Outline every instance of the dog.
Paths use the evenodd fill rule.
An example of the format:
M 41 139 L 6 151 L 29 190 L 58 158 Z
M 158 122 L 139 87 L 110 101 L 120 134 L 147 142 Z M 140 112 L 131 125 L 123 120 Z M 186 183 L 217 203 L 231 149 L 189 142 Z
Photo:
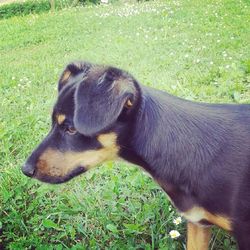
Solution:
M 73 62 L 65 68 L 59 80 L 58 87 L 58 98 L 52 113 L 52 128 L 46 137 L 30 156 L 22 168 L 24 174 L 44 182 L 53 183 L 63 183 L 106 161 L 120 158 L 144 168 L 162 188 L 167 194 L 173 204 L 187 220 L 187 250 L 203 250 L 208 249 L 211 235 L 210 226 L 215 225 L 228 231 L 235 237 L 240 250 L 250 250 L 250 104 L 211 104 L 188 101 L 171 95 L 165 92 L 141 85 L 132 75 L 120 69 L 109 66 L 92 64 L 88 62 Z

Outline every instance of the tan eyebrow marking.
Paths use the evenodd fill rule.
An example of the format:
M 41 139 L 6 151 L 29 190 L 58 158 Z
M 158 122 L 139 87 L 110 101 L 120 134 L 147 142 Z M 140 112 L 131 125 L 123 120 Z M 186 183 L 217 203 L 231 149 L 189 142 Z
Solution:
M 66 117 L 64 114 L 57 114 L 56 117 L 57 123 L 60 125 L 65 121 Z

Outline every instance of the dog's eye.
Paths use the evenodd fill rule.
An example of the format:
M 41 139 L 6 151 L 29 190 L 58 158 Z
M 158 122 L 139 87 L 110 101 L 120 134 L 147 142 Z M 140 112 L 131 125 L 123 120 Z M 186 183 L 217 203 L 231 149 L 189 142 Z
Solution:
M 77 130 L 73 127 L 70 126 L 66 128 L 66 132 L 71 135 L 72 135 L 76 134 Z

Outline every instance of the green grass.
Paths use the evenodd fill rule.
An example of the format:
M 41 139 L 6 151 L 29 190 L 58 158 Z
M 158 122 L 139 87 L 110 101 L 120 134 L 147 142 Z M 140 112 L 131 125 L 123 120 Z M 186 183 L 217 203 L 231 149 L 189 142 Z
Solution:
M 0 21 L 0 171 L 0 248 L 13 249 L 178 249 L 184 249 L 185 239 L 185 221 L 176 227 L 172 220 L 178 216 L 167 200 L 165 195 L 157 185 L 139 169 L 126 163 L 109 163 L 66 184 L 55 186 L 43 184 L 27 178 L 21 174 L 20 168 L 25 159 L 47 132 L 50 126 L 50 114 L 57 95 L 57 80 L 63 68 L 70 60 L 81 59 L 99 63 L 111 64 L 129 71 L 143 84 L 152 86 L 191 100 L 211 102 L 250 103 L 250 45 L 249 41 L 250 13 L 250 1 L 212 0 L 181 0 L 177 1 L 155 1 L 135 4 L 89 7 L 64 10 L 54 13 L 16 17 Z M 216 230 L 211 243 L 212 249 L 235 249 L 234 241 L 220 230 Z M 171 229 L 177 229 L 182 235 L 176 240 L 171 239 L 168 234 Z

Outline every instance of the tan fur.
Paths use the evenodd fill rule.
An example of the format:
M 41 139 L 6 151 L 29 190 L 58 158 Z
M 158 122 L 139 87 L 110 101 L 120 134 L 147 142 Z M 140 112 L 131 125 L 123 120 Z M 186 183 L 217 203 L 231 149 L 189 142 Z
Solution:
M 201 207 L 195 206 L 185 212 L 182 212 L 181 215 L 183 216 L 189 221 L 195 224 L 200 224 L 198 223 L 202 220 L 206 220 L 212 224 L 216 225 L 226 230 L 231 231 L 232 227 L 230 219 L 223 215 L 215 214 L 213 214 L 207 211 L 203 208 Z M 165 191 L 167 193 L 173 193 L 174 188 L 171 184 L 167 184 L 158 179 L 155 179 L 159 184 Z M 170 198 L 170 201 L 174 204 L 171 200 Z
M 128 99 L 125 105 L 127 108 L 131 108 L 133 105 L 133 104 L 130 99 Z
M 206 211 L 205 216 L 207 220 L 215 225 L 216 225 L 228 231 L 231 231 L 232 229 L 231 220 L 229 218 L 219 215 L 214 215 Z
M 97 139 L 98 139 L 98 141 L 102 144 L 104 148 L 107 148 L 116 146 L 117 135 L 116 134 L 112 132 L 113 133 L 103 134 L 99 135 Z
M 71 74 L 72 73 L 68 70 L 65 70 L 63 73 L 63 75 L 61 79 L 60 83 L 65 84 L 68 80 Z
M 230 219 L 222 215 L 217 214 L 213 214 L 200 207 L 193 207 L 193 208 L 181 214 L 185 217 L 185 218 L 191 222 L 195 223 L 199 223 L 199 221 L 203 220 L 207 220 L 207 221 L 224 229 L 230 231 L 232 230 L 231 222 Z
M 56 117 L 57 123 L 60 125 L 65 121 L 66 117 L 64 114 L 57 114 Z
M 119 148 L 116 143 L 116 139 L 117 137 L 115 133 L 111 133 L 109 134 L 103 134 L 98 137 L 99 142 L 103 145 L 103 148 L 96 150 L 89 150 L 82 152 L 72 152 L 74 151 L 66 152 L 61 152 L 50 148 L 45 151 L 40 157 L 38 161 L 37 168 L 37 174 L 59 177 L 65 176 L 70 173 L 79 166 L 83 166 L 84 168 L 89 169 L 109 160 L 112 160 L 118 157 Z
M 194 224 L 190 222 L 188 222 L 187 227 L 187 250 L 207 250 L 209 246 L 209 244 L 211 237 L 211 232 L 210 228 L 206 227 L 202 227 Z

